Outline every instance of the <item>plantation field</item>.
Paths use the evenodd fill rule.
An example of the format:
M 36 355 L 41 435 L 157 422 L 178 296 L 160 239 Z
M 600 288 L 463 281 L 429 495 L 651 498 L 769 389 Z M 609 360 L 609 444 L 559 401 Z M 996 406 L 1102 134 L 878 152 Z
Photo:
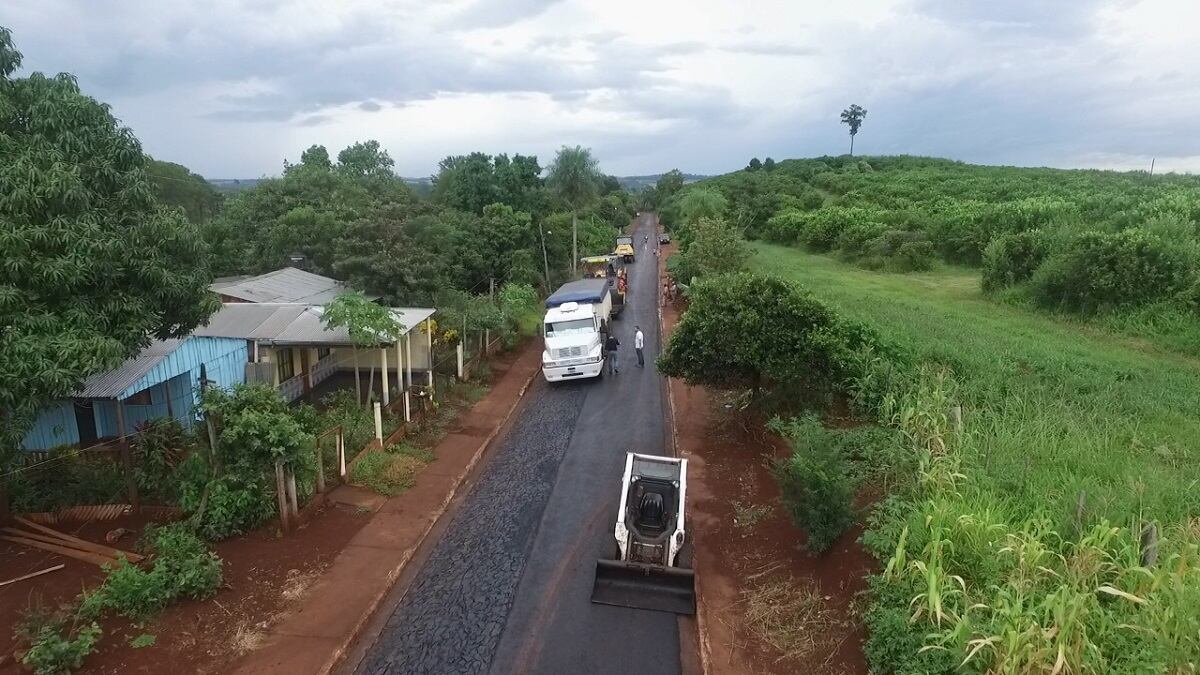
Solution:
M 916 362 L 948 366 L 958 390 L 950 395 L 963 403 L 968 442 L 963 444 L 965 472 L 973 475 L 972 485 L 991 494 L 987 501 L 998 505 L 997 520 L 1017 523 L 1039 515 L 1047 518 L 1055 529 L 1073 532 L 1079 492 L 1085 493 L 1084 524 L 1103 518 L 1126 527 L 1144 519 L 1176 524 L 1200 512 L 1199 468 L 1195 462 L 1200 436 L 1200 359 L 1153 342 L 995 302 L 982 294 L 976 271 L 950 267 L 902 275 L 874 272 L 792 248 L 756 243 L 751 268 L 797 281 L 844 314 L 875 326 L 886 340 L 899 344 Z

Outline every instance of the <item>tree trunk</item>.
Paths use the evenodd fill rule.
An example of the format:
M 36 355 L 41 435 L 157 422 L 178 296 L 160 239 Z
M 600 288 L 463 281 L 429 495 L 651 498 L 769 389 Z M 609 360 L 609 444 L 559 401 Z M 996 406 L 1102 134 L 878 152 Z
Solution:
M 355 389 L 357 402 L 361 405 L 363 402 L 361 387 L 360 370 L 359 366 L 358 351 L 355 345 L 352 350 L 354 361 Z
M 374 391 L 373 387 L 375 368 L 373 364 L 369 371 L 369 375 L 367 397 L 367 403 L 370 404 L 374 399 Z
M 572 263 L 571 267 L 572 271 L 572 278 L 576 275 L 577 271 L 578 253 L 577 228 L 577 213 L 573 209 L 572 214 L 573 241 L 572 252 Z
M 850 136 L 850 153 L 849 153 L 852 158 L 853 155 L 854 141 L 855 135 L 852 133 Z
M 548 295 L 551 291 L 548 263 L 548 256 L 545 241 L 545 233 L 540 224 L 539 227 L 539 233 L 541 237 L 541 241 L 543 253 L 545 281 L 545 290 Z

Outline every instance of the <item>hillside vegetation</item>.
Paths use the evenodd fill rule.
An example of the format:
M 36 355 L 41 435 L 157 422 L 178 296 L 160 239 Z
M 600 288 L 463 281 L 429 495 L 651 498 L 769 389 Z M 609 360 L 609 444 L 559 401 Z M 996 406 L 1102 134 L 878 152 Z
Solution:
M 824 429 L 801 417 L 771 425 L 790 440 L 794 455 L 776 468 L 786 509 L 807 533 L 806 549 L 819 555 L 850 522 L 848 487 L 886 495 L 869 509 L 863 543 L 880 561 L 863 615 L 869 634 L 865 655 L 876 673 L 1193 673 L 1200 656 L 1200 473 L 1195 463 L 1200 437 L 1200 317 L 1196 313 L 1200 182 L 1191 177 L 984 167 L 918 158 L 827 158 L 780 162 L 774 170 L 741 171 L 685 187 L 663 206 L 683 251 L 672 258 L 672 271 L 688 285 L 694 301 L 682 322 L 746 360 L 711 373 L 695 362 L 704 350 L 674 336 L 659 367 L 692 383 L 738 389 L 727 373 L 735 365 L 754 375 L 752 403 L 786 416 L 845 397 L 857 421 L 873 431 Z M 788 345 L 797 360 L 833 366 L 801 377 L 770 360 L 748 332 Z M 779 283 L 792 285 L 764 306 L 759 296 Z M 820 322 L 779 321 L 802 310 Z M 725 275 L 745 269 L 771 282 Z
M 1111 326 L 1200 352 L 1195 320 L 1200 314 L 1200 178 L 1193 176 L 976 166 L 937 159 L 906 157 L 829 157 L 779 162 L 772 171 L 740 171 L 689 186 L 663 210 L 669 223 L 687 220 L 681 210 L 691 193 L 718 193 L 727 203 L 724 216 L 754 238 L 830 254 L 867 268 L 899 272 L 928 270 L 939 261 L 977 268 L 982 288 L 998 300 L 1079 316 L 1096 317 Z

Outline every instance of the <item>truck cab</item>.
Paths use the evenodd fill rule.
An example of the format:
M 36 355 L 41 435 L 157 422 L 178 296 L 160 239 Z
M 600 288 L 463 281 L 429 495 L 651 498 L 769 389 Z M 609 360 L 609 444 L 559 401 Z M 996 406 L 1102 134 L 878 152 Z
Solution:
M 574 302 L 570 302 L 547 310 L 542 324 L 545 343 L 542 368 L 545 379 L 550 382 L 571 379 L 596 377 L 601 373 L 604 363 L 602 324 L 595 305 L 583 305 Z
M 620 257 L 625 263 L 631 263 L 635 262 L 635 252 L 632 236 L 619 236 L 616 238 L 613 255 Z
M 613 318 L 613 304 L 612 295 L 607 278 L 586 278 L 564 284 L 545 301 L 546 311 L 543 322 L 544 350 L 542 357 L 544 378 L 548 381 L 597 377 L 601 374 L 604 364 L 603 348 L 609 321 Z

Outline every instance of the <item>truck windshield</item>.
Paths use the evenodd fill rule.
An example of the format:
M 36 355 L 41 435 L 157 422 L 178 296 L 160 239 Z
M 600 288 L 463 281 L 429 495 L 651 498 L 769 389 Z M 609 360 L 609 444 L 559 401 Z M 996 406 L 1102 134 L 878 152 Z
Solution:
M 632 245 L 633 239 L 632 237 L 627 237 L 623 236 L 621 237 L 617 237 L 616 241 L 618 245 Z
M 589 333 L 595 331 L 594 323 L 592 319 L 579 319 L 575 320 L 549 322 L 545 324 L 545 337 L 559 337 L 563 336 Z

